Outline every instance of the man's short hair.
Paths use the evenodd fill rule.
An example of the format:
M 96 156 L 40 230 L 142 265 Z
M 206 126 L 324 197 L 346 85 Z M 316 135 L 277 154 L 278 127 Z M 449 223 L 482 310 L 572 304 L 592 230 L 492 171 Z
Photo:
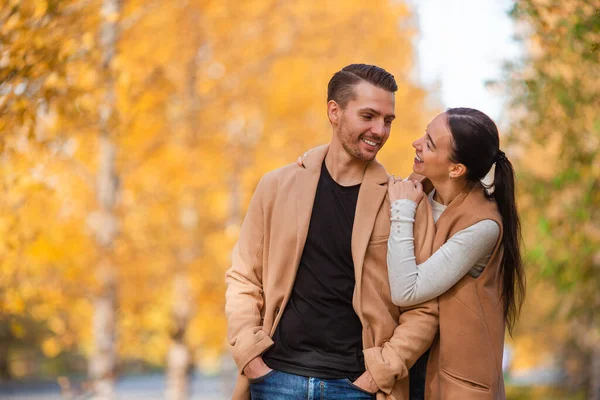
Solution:
M 354 86 L 363 81 L 373 84 L 375 86 L 393 93 L 398 89 L 394 76 L 382 68 L 373 65 L 361 64 L 351 64 L 336 72 L 330 80 L 328 86 L 328 92 L 327 101 L 334 100 L 344 110 L 349 101 L 355 99 Z

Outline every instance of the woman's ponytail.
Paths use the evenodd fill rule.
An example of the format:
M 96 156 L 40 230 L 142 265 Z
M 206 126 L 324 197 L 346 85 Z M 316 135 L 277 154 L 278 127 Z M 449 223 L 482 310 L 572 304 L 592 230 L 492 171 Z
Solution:
M 525 277 L 520 249 L 521 239 L 521 226 L 516 206 L 515 187 L 515 176 L 512 164 L 500 149 L 496 157 L 493 196 L 497 204 L 503 223 L 502 245 L 504 250 L 500 266 L 503 283 L 503 297 L 504 313 L 507 326 L 511 334 L 525 296 Z
M 499 133 L 496 125 L 489 117 L 480 111 L 469 108 L 451 108 L 446 111 L 448 125 L 453 137 L 452 161 L 464 164 L 467 168 L 467 180 L 477 182 L 486 176 L 495 162 L 494 183 L 494 190 L 492 194 L 486 193 L 488 197 L 495 200 L 503 222 L 503 232 L 501 240 L 504 251 L 500 265 L 500 270 L 502 278 L 502 294 L 506 326 L 511 334 L 525 297 L 525 274 L 520 252 L 521 236 L 521 229 L 515 199 L 515 176 L 512 164 L 503 151 L 499 150 Z

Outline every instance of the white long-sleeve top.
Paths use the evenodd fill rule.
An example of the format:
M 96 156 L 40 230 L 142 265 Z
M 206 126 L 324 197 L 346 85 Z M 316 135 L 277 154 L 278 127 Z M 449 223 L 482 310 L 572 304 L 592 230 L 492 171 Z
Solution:
M 429 258 L 421 264 L 417 265 L 415 255 L 413 229 L 417 205 L 413 200 L 401 199 L 393 202 L 391 212 L 391 228 L 388 243 L 387 261 L 392 300 L 397 306 L 411 306 L 437 297 L 448 290 L 467 274 L 475 278 L 480 275 L 491 257 L 500 233 L 499 225 L 492 220 L 484 220 L 456 233 Z M 428 196 L 431 206 L 435 223 L 447 207 L 433 200 L 434 190 Z

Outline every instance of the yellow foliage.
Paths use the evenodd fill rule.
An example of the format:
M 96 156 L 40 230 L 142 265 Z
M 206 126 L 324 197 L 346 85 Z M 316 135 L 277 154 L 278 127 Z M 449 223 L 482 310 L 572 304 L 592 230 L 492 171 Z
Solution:
M 57 338 L 53 337 L 50 337 L 43 341 L 42 345 L 42 349 L 44 353 L 47 357 L 54 357 L 59 354 L 62 349 L 60 344 Z
M 20 339 L 24 337 L 26 333 L 26 331 L 23 325 L 15 321 L 12 321 L 10 327 L 11 331 L 15 338 Z
M 45 355 L 52 358 L 72 344 L 89 354 L 91 349 L 92 298 L 99 288 L 96 271 L 101 259 L 115 264 L 118 283 L 119 352 L 122 356 L 163 363 L 168 349 L 172 325 L 173 276 L 183 273 L 190 281 L 190 318 L 186 339 L 192 348 L 201 349 L 201 363 L 213 364 L 225 345 L 224 278 L 244 211 L 257 182 L 266 171 L 294 162 L 303 151 L 330 140 L 330 130 L 325 111 L 327 82 L 333 73 L 349 63 L 362 62 L 382 65 L 396 76 L 399 88 L 396 98 L 398 119 L 380 158 L 392 173 L 407 175 L 412 157 L 411 143 L 425 127 L 424 92 L 410 79 L 413 30 L 400 28 L 399 21 L 412 18 L 409 8 L 402 2 L 308 1 L 283 3 L 273 0 L 247 2 L 221 1 L 126 1 L 120 20 L 123 28 L 113 64 L 116 114 L 110 123 L 115 133 L 111 136 L 117 148 L 116 238 L 105 248 L 96 243 L 94 228 L 98 222 L 97 182 L 100 118 L 105 102 L 105 72 L 100 67 L 98 44 L 100 1 L 94 0 L 82 9 L 75 0 L 60 2 L 58 13 L 48 15 L 47 1 L 31 0 L 29 8 L 6 19 L 0 29 L 10 47 L 9 66 L 21 72 L 10 84 L 36 81 L 41 89 L 26 96 L 0 95 L 0 126 L 3 130 L 0 179 L 7 191 L 0 200 L 0 251 L 8 255 L 1 258 L 0 291 L 2 311 L 44 323 L 52 333 L 41 345 Z M 31 43 L 45 57 L 35 62 Z M 7 6 L 0 6 L 0 15 L 7 15 Z
M 3 303 L 3 308 L 7 314 L 19 315 L 24 313 L 26 308 L 25 306 L 25 302 L 18 291 L 14 289 L 9 288 L 4 291 L 3 295 L 4 299 Z
M 57 335 L 64 335 L 66 332 L 66 324 L 65 322 L 62 318 L 54 316 L 49 319 L 48 324 L 50 329 Z

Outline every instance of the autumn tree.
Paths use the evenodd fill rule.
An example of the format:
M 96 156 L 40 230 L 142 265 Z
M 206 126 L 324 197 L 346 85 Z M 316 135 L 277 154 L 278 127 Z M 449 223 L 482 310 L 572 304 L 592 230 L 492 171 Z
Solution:
M 224 275 L 245 207 L 260 176 L 269 170 L 293 162 L 303 151 L 329 140 L 330 131 L 325 112 L 327 82 L 333 73 L 349 63 L 364 62 L 383 66 L 395 75 L 399 85 L 394 131 L 380 157 L 392 173 L 408 173 L 412 158 L 409 143 L 421 133 L 425 120 L 423 108 L 424 91 L 411 81 L 413 28 L 411 11 L 404 3 L 378 0 L 374 3 L 285 2 L 270 0 L 248 2 L 187 0 L 178 2 L 130 0 L 122 3 L 110 0 L 49 2 L 34 1 L 3 4 L 2 42 L 0 117 L 4 146 L 0 164 L 4 190 L 1 232 L 11 232 L 0 281 L 0 294 L 4 301 L 1 317 L 10 314 L 13 321 L 27 314 L 49 330 L 39 344 L 49 358 L 74 349 L 90 359 L 89 372 L 102 396 L 111 397 L 115 373 L 131 359 L 167 367 L 167 397 L 175 399 L 187 396 L 187 373 L 193 361 L 212 369 L 225 348 Z M 12 327 L 16 335 L 26 328 Z
M 74 212 L 72 199 L 84 193 L 68 185 L 69 177 L 89 182 L 89 177 L 79 168 L 64 170 L 77 144 L 63 131 L 69 128 L 56 129 L 64 117 L 72 117 L 70 127 L 80 127 L 78 116 L 85 110 L 83 99 L 90 96 L 88 89 L 91 81 L 88 67 L 93 63 L 93 37 L 94 15 L 86 12 L 83 2 L 7 1 L 0 4 L 0 141 L 3 199 L 0 218 L 3 226 L 9 229 L 3 237 L 4 251 L 0 252 L 2 277 L 0 290 L 2 323 L 11 337 L 18 339 L 40 338 L 31 344 L 39 345 L 47 357 L 54 357 L 63 350 L 75 347 L 82 334 L 81 316 L 87 311 L 80 300 L 85 295 L 81 288 L 87 281 L 79 268 L 82 253 L 88 253 L 86 239 L 73 234 L 78 231 L 69 216 Z M 9 345 L 15 340 L 2 340 L 2 346 Z
M 540 301 L 553 304 L 546 312 L 548 332 L 560 332 L 562 365 L 568 365 L 574 386 L 587 385 L 590 399 L 600 399 L 600 329 L 598 288 L 600 284 L 600 121 L 598 111 L 600 107 L 600 58 L 600 1 L 568 1 L 518 0 L 511 14 L 527 34 L 526 41 L 527 57 L 509 66 L 509 87 L 513 101 L 512 113 L 514 120 L 510 135 L 512 154 L 519 158 L 520 204 L 527 248 L 527 265 L 534 283 L 553 286 L 553 292 L 546 291 Z M 538 299 L 530 296 L 529 307 L 535 309 Z

